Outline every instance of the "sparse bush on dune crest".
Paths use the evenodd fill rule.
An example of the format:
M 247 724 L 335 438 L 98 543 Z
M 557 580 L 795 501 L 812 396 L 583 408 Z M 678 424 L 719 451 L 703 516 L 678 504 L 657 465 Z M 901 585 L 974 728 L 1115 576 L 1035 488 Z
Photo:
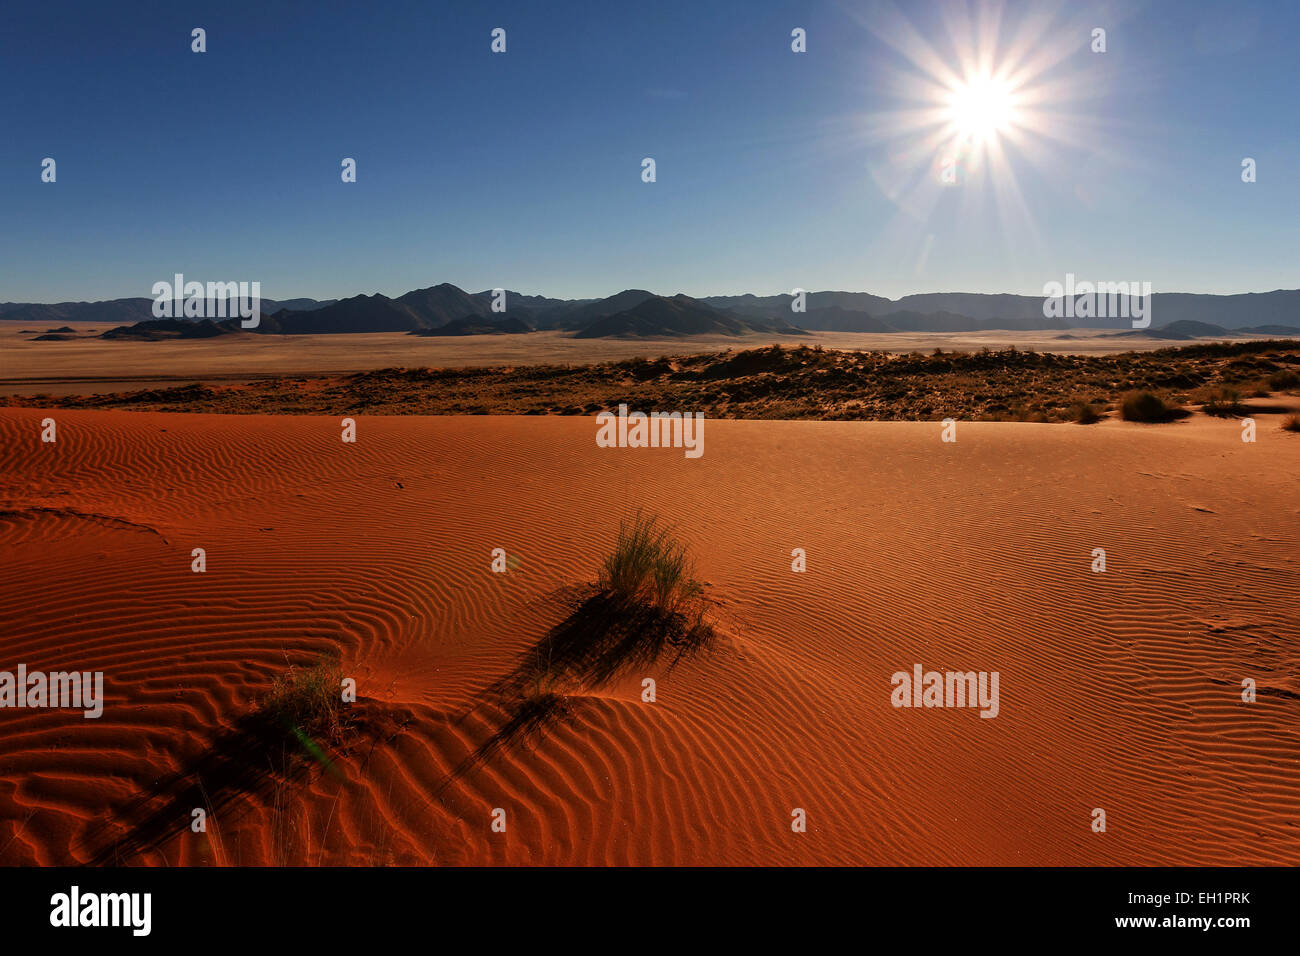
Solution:
M 686 547 L 658 517 L 637 511 L 634 517 L 621 520 L 614 547 L 603 559 L 596 587 L 577 587 L 558 594 L 571 612 L 543 636 L 512 674 L 497 686 L 503 690 L 510 719 L 496 739 L 511 739 L 538 731 L 571 712 L 567 688 L 601 687 L 630 669 L 657 666 L 667 653 L 667 668 L 709 647 L 715 635 L 712 622 L 706 620 L 707 601 Z
M 598 579 L 601 589 L 626 601 L 655 609 L 667 616 L 698 609 L 702 602 L 702 589 L 694 577 L 694 565 L 684 545 L 675 538 L 671 528 L 662 525 L 656 516 L 648 516 L 638 511 L 632 521 L 622 520 L 614 549 L 605 559 Z

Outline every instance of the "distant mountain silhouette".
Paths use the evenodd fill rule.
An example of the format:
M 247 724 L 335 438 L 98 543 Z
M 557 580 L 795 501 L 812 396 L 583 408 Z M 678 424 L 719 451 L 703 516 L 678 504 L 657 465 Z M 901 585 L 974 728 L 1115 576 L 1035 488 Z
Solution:
M 1283 338 L 1300 337 L 1300 326 L 1290 325 L 1266 325 L 1262 326 L 1241 327 L 1232 331 L 1242 334 L 1261 336 L 1273 336 Z
M 630 337 L 672 337 L 708 334 L 741 335 L 753 332 L 782 332 L 788 334 L 807 334 L 802 330 L 781 322 L 747 317 L 718 309 L 683 294 L 670 297 L 653 295 L 628 309 L 596 319 L 575 334 L 575 338 Z
M 431 331 L 451 326 L 446 335 L 503 333 L 508 318 L 538 330 L 562 330 L 584 337 L 770 333 L 797 334 L 798 328 L 847 332 L 957 332 L 1093 328 L 1152 334 L 1150 329 L 1134 330 L 1128 317 L 1045 317 L 1042 297 L 1005 294 L 925 293 L 892 300 L 868 293 L 831 291 L 805 293 L 805 312 L 793 312 L 789 295 L 662 296 L 643 289 L 629 289 L 602 299 L 565 300 L 506 291 L 504 313 L 492 312 L 495 296 L 491 290 L 471 294 L 450 283 L 442 283 L 391 298 L 381 294 L 359 295 L 340 300 L 261 300 L 260 334 L 310 334 Z M 1300 325 L 1300 289 L 1223 296 L 1179 293 L 1154 293 L 1149 313 L 1162 337 L 1244 334 L 1292 336 Z M 120 327 L 160 321 L 198 322 L 194 319 L 154 320 L 152 299 L 142 298 L 54 304 L 0 303 L 0 320 L 15 320 L 29 326 L 54 326 L 79 321 L 112 321 Z M 115 335 L 122 338 L 181 337 L 181 331 L 146 325 L 138 335 Z M 223 330 L 241 331 L 238 317 L 215 321 Z M 1179 322 L 1189 322 L 1220 330 L 1193 332 Z M 208 302 L 205 314 L 218 315 L 216 302 Z M 230 317 L 233 300 L 222 304 Z M 470 318 L 487 320 L 481 329 Z
M 379 294 L 357 296 L 341 300 L 323 308 L 309 311 L 283 310 L 270 315 L 263 312 L 259 325 L 250 331 L 262 334 L 301 334 L 408 331 L 426 326 L 409 306 Z M 227 328 L 236 329 L 240 327 L 240 320 L 236 318 L 221 323 Z
M 149 298 L 129 298 L 99 302 L 67 302 L 51 304 L 25 303 L 0 303 L 0 319 L 27 322 L 33 324 L 61 324 L 73 321 L 109 321 L 123 323 L 130 323 L 153 318 L 152 311 L 153 300 Z
M 1277 290 L 1271 292 L 1228 295 L 1215 295 L 1176 293 L 1156 293 L 1152 295 L 1154 320 L 1163 324 L 1177 320 L 1196 321 L 1220 325 L 1232 329 L 1263 325 L 1300 325 L 1300 290 Z
M 795 313 L 794 318 L 802 328 L 813 331 L 878 332 L 884 333 L 898 331 L 896 327 L 863 311 L 847 309 L 840 306 L 830 306 L 822 308 L 811 309 L 804 313 Z
M 895 309 L 920 313 L 946 312 L 959 314 L 979 321 L 995 319 L 1022 320 L 1030 319 L 1045 320 L 1042 296 L 1025 296 L 1010 294 L 926 293 L 904 296 L 892 305 Z
M 629 289 L 603 299 L 590 300 L 564 305 L 538 317 L 537 325 L 539 329 L 552 329 L 581 330 L 596 320 L 629 310 L 654 297 L 654 293 L 645 290 Z
M 579 306 L 596 300 L 565 300 L 536 295 L 528 295 L 512 291 L 506 290 L 504 294 L 508 313 L 525 310 L 535 313 L 567 306 Z M 473 294 L 472 298 L 490 307 L 494 294 L 494 289 Z
M 27 303 L 0 303 L 0 320 L 26 321 L 33 324 L 65 323 L 74 321 L 115 322 L 122 324 L 153 320 L 153 298 L 135 297 L 91 302 L 67 302 L 51 304 Z M 286 308 L 308 309 L 330 304 L 335 300 L 320 301 L 312 299 L 300 298 L 283 301 L 262 298 L 260 308 L 264 315 Z M 204 311 L 209 316 L 217 316 L 217 300 L 209 300 Z M 228 300 L 225 315 L 234 315 L 234 300 Z
M 1266 336 L 1275 336 L 1283 338 L 1300 336 L 1300 326 L 1271 325 L 1235 328 L 1226 328 L 1220 325 L 1192 320 L 1178 320 L 1157 328 L 1116 333 L 1117 337 L 1146 337 L 1175 340 L 1188 340 L 1198 338 L 1228 338 L 1245 335 Z
M 333 304 L 337 299 L 318 300 L 309 298 L 296 298 L 285 300 L 273 300 L 263 299 L 261 309 L 265 312 L 273 312 L 288 309 L 303 311 L 321 308 Z
M 998 329 L 1017 330 L 1076 328 L 1132 329 L 1131 319 L 1124 317 L 1080 317 L 1076 308 L 1072 317 L 1046 318 L 1043 297 L 1011 294 L 939 293 L 915 294 L 892 300 L 864 293 L 838 292 L 808 292 L 805 297 L 807 313 L 835 306 L 854 312 L 864 312 L 891 326 L 901 321 L 908 331 L 969 331 Z M 1222 295 L 1153 292 L 1150 316 L 1161 324 L 1184 319 L 1217 324 L 1230 328 L 1265 325 L 1300 325 L 1300 290 L 1276 290 L 1271 292 Z M 702 296 L 701 301 L 747 314 L 784 318 L 798 323 L 798 314 L 791 312 L 791 296 Z M 914 316 L 945 316 L 932 328 Z M 960 324 L 950 316 L 961 316 L 974 321 Z M 824 329 L 828 331 L 852 331 L 852 327 Z
M 409 332 L 410 335 L 439 337 L 444 336 L 459 336 L 485 334 L 522 334 L 534 332 L 533 328 L 524 321 L 518 318 L 511 317 L 494 320 L 478 316 L 468 316 L 453 321 L 434 329 L 419 329 Z
M 490 311 L 490 304 L 479 300 L 450 283 L 442 283 L 435 286 L 406 293 L 393 301 L 408 308 L 420 324 L 416 328 L 435 328 L 469 315 L 487 315 Z
M 1178 340 L 1194 339 L 1199 337 L 1230 336 L 1239 333 L 1231 332 L 1222 326 L 1210 323 L 1192 320 L 1178 320 L 1154 329 L 1138 330 L 1123 334 L 1146 335 L 1154 338 Z
M 751 294 L 727 296 L 711 296 L 701 297 L 701 301 L 718 308 L 732 310 L 743 314 L 754 315 L 798 323 L 800 315 L 811 311 L 829 308 L 838 308 L 854 312 L 865 312 L 873 315 L 893 310 L 897 307 L 891 300 L 868 293 L 854 292 L 823 291 L 806 293 L 804 303 L 805 313 L 793 313 L 792 308 L 792 295 L 756 296 Z
M 381 294 L 355 296 L 318 309 L 280 311 L 268 316 L 264 313 L 261 326 L 253 331 L 269 334 L 353 333 L 434 330 L 470 316 L 501 318 L 504 314 L 492 312 L 493 292 L 489 291 L 472 295 L 448 282 L 426 288 L 414 290 L 393 300 Z M 507 292 L 505 298 L 507 313 L 517 318 L 532 314 L 537 303 L 551 308 L 559 301 Z
M 129 339 L 155 341 L 169 339 L 204 339 L 228 334 L 233 330 L 206 319 L 196 321 L 180 319 L 152 319 L 136 323 L 131 326 L 120 326 L 102 333 L 101 338 L 108 339 Z

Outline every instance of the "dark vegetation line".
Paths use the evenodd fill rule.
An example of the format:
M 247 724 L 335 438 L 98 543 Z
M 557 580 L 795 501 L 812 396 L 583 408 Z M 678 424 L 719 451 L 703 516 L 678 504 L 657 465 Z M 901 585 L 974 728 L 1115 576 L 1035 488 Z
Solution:
M 288 377 L 230 386 L 201 384 L 90 396 L 8 396 L 6 405 L 49 408 L 114 408 L 179 412 L 370 415 L 442 414 L 589 415 L 626 403 L 632 410 L 703 411 L 709 418 L 856 420 L 892 420 L 1089 421 L 1121 409 L 1132 393 L 1150 392 L 1169 409 L 1207 403 L 1228 415 L 1244 408 L 1239 399 L 1293 391 L 1300 385 L 1300 340 L 1273 340 L 1195 345 L 1098 356 L 1064 355 L 1015 349 L 900 354 L 785 346 L 593 364 L 458 368 L 390 368 L 341 376 Z

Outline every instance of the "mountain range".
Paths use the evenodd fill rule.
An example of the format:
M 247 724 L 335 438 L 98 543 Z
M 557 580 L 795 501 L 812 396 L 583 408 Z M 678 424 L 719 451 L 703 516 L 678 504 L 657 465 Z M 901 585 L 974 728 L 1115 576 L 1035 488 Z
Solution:
M 806 293 L 804 312 L 792 312 L 790 296 L 723 295 L 694 298 L 680 293 L 669 297 L 634 288 L 602 299 L 567 300 L 505 291 L 505 312 L 494 311 L 494 291 L 471 293 L 444 282 L 394 298 L 364 294 L 340 300 L 262 299 L 259 334 L 402 332 L 425 335 L 524 334 L 531 331 L 560 330 L 581 338 L 680 337 L 707 334 L 740 336 L 752 333 L 796 335 L 809 331 L 870 332 L 969 332 L 989 330 L 1062 330 L 1070 328 L 1109 328 L 1133 332 L 1129 318 L 1046 318 L 1043 297 L 1005 294 L 927 293 L 892 300 L 867 293 L 826 291 Z M 1179 338 L 1228 333 L 1300 335 L 1300 289 L 1230 295 L 1155 293 L 1151 297 L 1152 328 L 1139 334 L 1174 328 L 1162 337 Z M 154 319 L 151 299 L 141 297 L 94 302 L 0 303 L 0 320 L 45 326 L 77 321 L 120 322 L 105 338 L 208 337 L 241 330 L 239 318 L 210 320 Z M 208 302 L 207 315 L 219 315 L 217 302 Z M 204 323 L 201 328 L 186 329 L 186 323 Z

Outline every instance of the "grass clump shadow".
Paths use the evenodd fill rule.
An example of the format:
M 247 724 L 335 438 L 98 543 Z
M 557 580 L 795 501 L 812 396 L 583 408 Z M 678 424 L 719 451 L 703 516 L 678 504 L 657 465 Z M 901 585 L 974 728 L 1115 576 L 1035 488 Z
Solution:
M 135 796 L 91 824 L 83 838 L 90 865 L 121 865 L 143 859 L 158 860 L 159 849 L 189 827 L 194 807 L 205 807 L 210 823 L 245 812 L 249 807 L 266 807 L 279 819 L 287 813 L 301 812 L 291 788 L 319 768 L 343 780 L 335 759 L 353 752 L 362 741 L 370 740 L 370 753 L 405 729 L 385 713 L 351 716 L 343 699 L 341 661 L 323 656 L 311 665 L 290 666 L 274 678 L 270 690 L 199 751 L 180 760 L 180 768 L 155 780 Z M 273 855 L 278 862 L 298 861 L 298 855 L 282 848 Z M 234 862 L 220 848 L 217 862 Z
M 492 735 L 461 761 L 435 791 L 435 795 L 505 746 L 539 738 L 572 714 L 583 696 L 637 670 L 663 667 L 668 673 L 682 661 L 708 650 L 716 637 L 703 587 L 694 577 L 695 569 L 687 549 L 658 518 L 637 513 L 634 519 L 622 521 L 614 548 L 605 558 L 596 584 L 564 588 L 556 593 L 567 613 L 521 656 L 515 668 L 481 695 L 480 704 L 491 703 L 504 718 Z

